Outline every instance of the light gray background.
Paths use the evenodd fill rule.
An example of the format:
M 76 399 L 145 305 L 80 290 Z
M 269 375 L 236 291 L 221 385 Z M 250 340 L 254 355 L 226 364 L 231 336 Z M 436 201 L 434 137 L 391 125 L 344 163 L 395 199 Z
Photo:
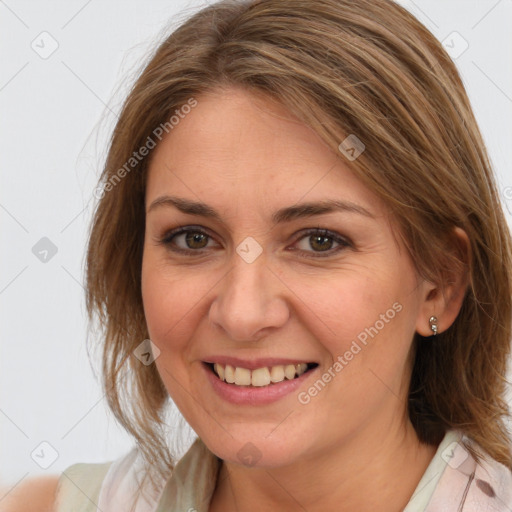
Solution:
M 119 428 L 107 410 L 100 386 L 92 373 L 85 348 L 86 328 L 82 281 L 86 232 L 92 209 L 92 195 L 104 156 L 108 135 L 135 71 L 143 64 L 143 58 L 168 29 L 208 2 L 204 1 L 81 0 L 55 1 L 0 0 L 1 67 L 0 72 L 1 145 L 0 232 L 1 241 L 0 290 L 1 331 L 0 402 L 1 455 L 0 483 L 14 485 L 22 479 L 44 473 L 58 473 L 74 462 L 100 462 L 117 458 L 131 448 L 131 440 Z M 461 72 L 492 159 L 506 206 L 512 212 L 512 46 L 510 27 L 512 23 L 512 0 L 416 0 L 403 2 L 452 51 Z M 51 240 L 58 252 L 43 263 L 31 250 L 44 236 Z

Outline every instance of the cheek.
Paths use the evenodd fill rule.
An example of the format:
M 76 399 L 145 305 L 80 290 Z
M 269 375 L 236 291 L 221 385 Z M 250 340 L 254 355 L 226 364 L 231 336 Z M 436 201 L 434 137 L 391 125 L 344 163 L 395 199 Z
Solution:
M 388 281 L 379 276 L 377 271 L 371 278 L 364 274 L 355 272 L 350 274 L 341 274 L 337 277 L 333 275 L 324 279 L 304 280 L 300 283 L 296 279 L 294 289 L 299 297 L 304 297 L 303 304 L 304 311 L 310 310 L 309 316 L 319 332 L 319 339 L 332 338 L 332 343 L 339 344 L 357 337 L 360 333 L 380 320 L 381 315 L 389 311 L 388 317 L 396 317 L 393 304 L 400 300 L 400 286 L 392 279 Z
M 205 273 L 197 271 L 186 273 L 181 269 L 171 266 L 160 258 L 156 258 L 151 254 L 145 254 L 142 266 L 142 294 L 145 316 L 150 337 L 159 347 L 164 352 L 179 351 L 185 346 L 193 331 L 198 324 L 206 302 L 206 297 L 214 284 Z
M 337 284 L 332 280 L 327 294 L 325 283 L 310 283 L 301 293 L 307 292 L 307 306 L 298 314 L 308 319 L 306 327 L 314 336 L 331 358 L 319 378 L 326 383 L 325 393 L 323 385 L 314 383 L 299 398 L 301 404 L 311 401 L 317 411 L 324 410 L 328 419 L 338 418 L 333 424 L 345 423 L 347 428 L 365 421 L 369 415 L 376 414 L 386 403 L 390 408 L 397 406 L 396 396 L 402 396 L 408 354 L 414 329 L 411 330 L 411 318 L 414 308 L 405 304 L 405 299 L 409 293 L 404 282 L 398 278 L 368 277 L 361 275 L 341 278 Z M 351 411 L 351 417 L 347 418 L 347 411 Z M 360 407 L 364 402 L 366 409 Z
M 149 336 L 152 341 L 160 349 L 160 354 L 155 363 L 169 394 L 180 410 L 186 414 L 191 406 L 188 395 L 182 390 L 191 388 L 189 363 L 191 358 L 189 352 L 191 347 L 189 342 L 198 322 L 198 307 L 200 303 L 201 288 L 197 279 L 185 277 L 174 269 L 171 273 L 170 266 L 160 261 L 148 254 L 144 256 L 142 268 L 142 280 L 141 285 L 144 310 Z
M 332 365 L 342 357 L 342 367 L 338 365 L 333 371 L 338 375 L 345 375 L 340 379 L 336 379 L 339 385 L 351 387 L 357 382 L 359 390 L 372 385 L 376 378 L 371 374 L 370 368 L 388 382 L 393 383 L 403 375 L 404 367 L 414 331 L 415 308 L 411 301 L 413 298 L 410 293 L 412 288 L 411 275 L 405 271 L 405 267 L 379 265 L 378 268 L 362 267 L 331 276 L 327 279 L 296 280 L 294 289 L 299 297 L 305 297 L 298 314 L 304 322 L 305 326 L 321 344 L 323 348 L 332 358 Z M 401 268 L 402 272 L 392 271 L 394 268 Z

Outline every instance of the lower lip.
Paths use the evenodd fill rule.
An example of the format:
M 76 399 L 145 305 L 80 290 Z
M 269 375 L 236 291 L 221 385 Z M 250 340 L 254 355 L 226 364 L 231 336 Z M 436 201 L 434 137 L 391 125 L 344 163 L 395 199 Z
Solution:
M 318 366 L 306 372 L 299 377 L 291 380 L 286 379 L 279 383 L 261 387 L 247 386 L 239 386 L 222 381 L 210 368 L 206 363 L 201 363 L 213 388 L 219 396 L 229 402 L 239 405 L 262 405 L 274 402 L 287 395 L 295 391 L 319 368 Z

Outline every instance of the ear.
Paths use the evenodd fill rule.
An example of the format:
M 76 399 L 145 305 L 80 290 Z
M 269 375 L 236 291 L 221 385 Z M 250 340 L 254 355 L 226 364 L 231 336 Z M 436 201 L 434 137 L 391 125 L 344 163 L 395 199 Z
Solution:
M 471 252 L 469 239 L 465 231 L 457 227 L 453 230 L 453 239 L 451 244 L 452 254 L 460 261 L 459 265 L 453 264 L 448 271 L 443 283 L 438 285 L 428 282 L 424 282 L 424 297 L 419 309 L 419 313 L 416 324 L 416 330 L 421 336 L 428 337 L 434 335 L 428 319 L 434 315 L 437 319 L 438 334 L 446 330 L 452 325 L 460 311 L 468 285 L 468 271 Z

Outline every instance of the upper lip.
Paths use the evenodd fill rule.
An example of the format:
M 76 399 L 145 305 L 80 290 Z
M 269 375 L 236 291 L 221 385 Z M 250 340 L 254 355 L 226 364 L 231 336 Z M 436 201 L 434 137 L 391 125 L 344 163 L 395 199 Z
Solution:
M 224 366 L 229 365 L 236 367 L 247 368 L 245 369 L 253 370 L 264 367 L 270 367 L 274 366 L 305 363 L 306 364 L 315 362 L 310 360 L 304 360 L 299 358 L 295 359 L 289 358 L 259 358 L 247 360 L 235 357 L 225 356 L 211 356 L 203 361 L 207 363 L 218 363 Z

